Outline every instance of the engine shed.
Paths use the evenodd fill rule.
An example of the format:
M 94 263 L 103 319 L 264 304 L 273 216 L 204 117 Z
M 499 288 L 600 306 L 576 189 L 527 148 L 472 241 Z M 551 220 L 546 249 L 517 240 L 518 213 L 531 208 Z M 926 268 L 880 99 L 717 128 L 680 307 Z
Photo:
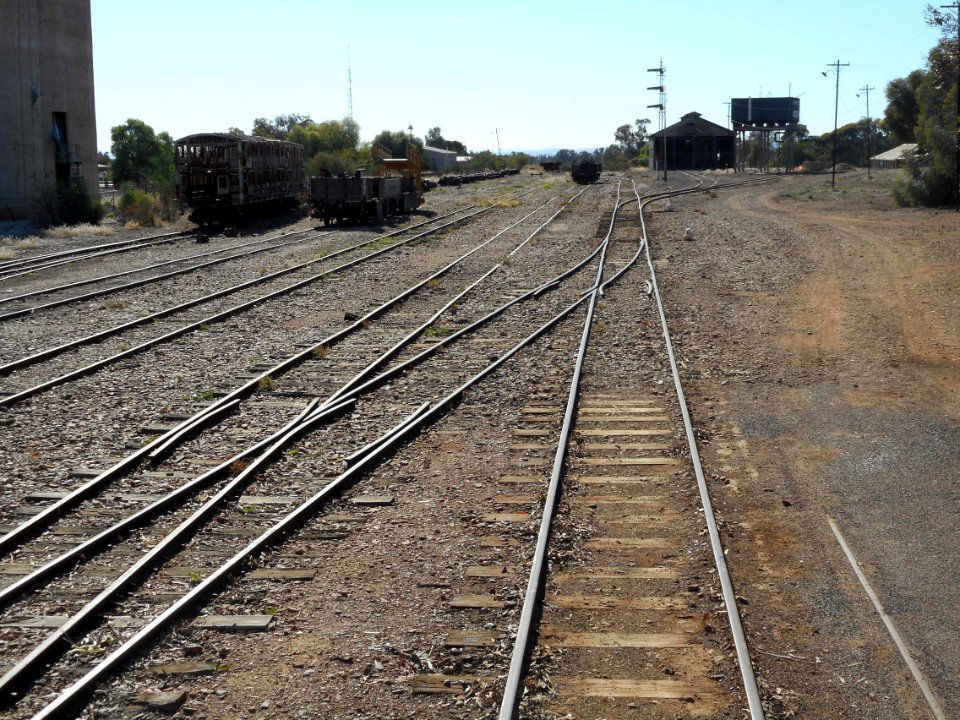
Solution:
M 736 137 L 734 131 L 706 120 L 698 112 L 690 112 L 683 116 L 679 122 L 651 135 L 651 170 L 663 170 L 665 162 L 667 170 L 702 170 L 736 168 Z

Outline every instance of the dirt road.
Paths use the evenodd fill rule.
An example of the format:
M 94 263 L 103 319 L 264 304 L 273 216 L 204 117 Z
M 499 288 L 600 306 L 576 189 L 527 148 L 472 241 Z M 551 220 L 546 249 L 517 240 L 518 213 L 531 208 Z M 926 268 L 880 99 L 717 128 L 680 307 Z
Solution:
M 725 541 L 761 683 L 773 694 L 769 717 L 905 719 L 937 717 L 839 544 L 841 534 L 898 632 L 945 717 L 960 717 L 960 603 L 960 402 L 960 263 L 956 261 L 960 216 L 952 211 L 897 209 L 890 199 L 893 174 L 875 173 L 872 181 L 860 174 L 839 177 L 836 193 L 823 178 L 789 178 L 760 189 L 721 191 L 674 204 L 674 212 L 653 212 L 656 256 L 695 418 L 708 431 L 702 448 L 725 529 Z M 696 239 L 683 241 L 687 227 Z

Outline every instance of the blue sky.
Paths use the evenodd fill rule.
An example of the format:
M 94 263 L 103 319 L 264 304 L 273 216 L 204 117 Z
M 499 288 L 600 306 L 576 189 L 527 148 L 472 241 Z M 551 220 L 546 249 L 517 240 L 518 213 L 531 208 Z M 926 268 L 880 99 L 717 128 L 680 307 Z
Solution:
M 98 140 L 99 150 L 110 150 L 110 128 L 134 117 L 177 138 L 194 132 L 223 131 L 234 125 L 249 132 L 256 117 L 300 112 L 320 122 L 347 115 L 347 60 L 350 47 L 354 116 L 366 141 L 384 129 L 401 130 L 410 125 L 419 137 L 438 125 L 446 138 L 461 140 L 472 151 L 501 148 L 595 148 L 612 144 L 616 127 L 646 116 L 656 125 L 655 94 L 656 75 L 645 71 L 663 61 L 666 71 L 668 125 L 693 110 L 724 126 L 730 97 L 800 96 L 802 122 L 817 134 L 833 130 L 835 76 L 829 73 L 829 62 L 851 63 L 840 74 L 839 124 L 863 118 L 867 104 L 859 88 L 871 85 L 870 112 L 875 117 L 884 110 L 886 83 L 922 66 L 939 33 L 925 24 L 923 0 L 809 0 L 803 3 L 620 0 L 470 1 L 322 0 L 166 0 L 162 3 L 92 0 Z

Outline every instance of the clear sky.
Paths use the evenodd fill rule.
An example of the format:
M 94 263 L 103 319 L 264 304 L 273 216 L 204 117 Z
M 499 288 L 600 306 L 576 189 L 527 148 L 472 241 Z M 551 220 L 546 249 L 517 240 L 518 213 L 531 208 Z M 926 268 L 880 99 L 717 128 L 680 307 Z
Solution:
M 730 97 L 800 96 L 801 120 L 815 135 L 833 130 L 835 78 L 828 63 L 850 63 L 840 72 L 839 124 L 866 116 L 866 101 L 859 89 L 870 85 L 870 115 L 884 111 L 886 83 L 923 66 L 939 32 L 924 23 L 925 0 L 810 0 L 798 3 L 760 1 L 672 0 L 437 0 L 168 0 L 152 3 L 129 0 L 92 0 L 98 142 L 100 150 L 110 150 L 110 128 L 134 117 L 176 138 L 196 132 L 226 131 L 231 125 L 250 132 L 254 118 L 300 113 L 319 121 L 343 118 L 348 110 L 348 45 L 352 78 L 353 115 L 366 141 L 382 130 L 405 130 L 409 125 L 420 138 L 437 125 L 445 138 L 463 141 L 471 151 L 507 149 L 569 148 L 591 149 L 612 144 L 616 127 L 647 116 L 656 130 L 655 90 L 656 74 L 645 71 L 663 61 L 666 71 L 668 125 L 690 110 L 725 126 Z

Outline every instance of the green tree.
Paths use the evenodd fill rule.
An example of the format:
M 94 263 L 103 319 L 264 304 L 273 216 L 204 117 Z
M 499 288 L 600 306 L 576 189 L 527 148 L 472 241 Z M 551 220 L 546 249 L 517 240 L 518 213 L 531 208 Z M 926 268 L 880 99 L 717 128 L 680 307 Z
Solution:
M 273 139 L 286 140 L 288 135 L 295 127 L 304 125 L 312 122 L 309 116 L 294 113 L 286 115 L 279 115 L 272 122 L 264 117 L 254 119 L 252 134 L 255 136 Z
M 917 123 L 919 119 L 919 106 L 917 100 L 917 91 L 926 74 L 921 70 L 915 70 L 905 78 L 900 78 L 890 81 L 886 88 L 886 96 L 888 104 L 884 112 L 884 117 L 888 130 L 902 143 L 908 143 L 915 142 L 915 132 Z
M 445 142 L 442 136 L 440 126 L 429 129 L 425 137 L 425 145 L 433 147 L 441 147 L 440 143 Z
M 111 128 L 111 151 L 114 158 L 111 169 L 114 183 L 135 182 L 140 183 L 147 182 L 159 185 L 172 185 L 174 178 L 173 139 L 167 132 L 161 132 L 158 136 L 149 125 L 138 119 L 128 119 L 125 124 Z
M 956 17 L 927 6 L 926 14 L 928 23 L 941 28 L 943 34 L 938 44 L 929 52 L 927 69 L 916 88 L 917 118 L 914 137 L 918 145 L 918 153 L 906 162 L 906 176 L 895 188 L 896 199 L 902 204 L 932 206 L 947 204 L 955 200 L 958 189 L 955 184 L 958 115 L 956 111 L 958 88 L 956 70 L 960 49 L 956 40 Z
M 648 141 L 648 133 L 649 119 L 637 119 L 633 126 L 629 124 L 625 124 L 618 127 L 615 132 L 615 139 L 622 151 L 624 156 L 627 160 L 634 158 L 638 155 L 640 150 Z
M 469 153 L 466 146 L 462 142 L 453 140 L 447 140 L 443 137 L 439 126 L 429 129 L 424 139 L 426 146 L 453 151 L 460 155 L 468 155 Z
M 422 155 L 424 145 L 421 139 L 412 135 L 412 133 L 403 131 L 392 131 L 384 130 L 375 136 L 373 143 L 382 145 L 390 150 L 391 154 L 394 158 L 401 158 L 406 157 L 407 149 L 408 144 L 414 144 Z

